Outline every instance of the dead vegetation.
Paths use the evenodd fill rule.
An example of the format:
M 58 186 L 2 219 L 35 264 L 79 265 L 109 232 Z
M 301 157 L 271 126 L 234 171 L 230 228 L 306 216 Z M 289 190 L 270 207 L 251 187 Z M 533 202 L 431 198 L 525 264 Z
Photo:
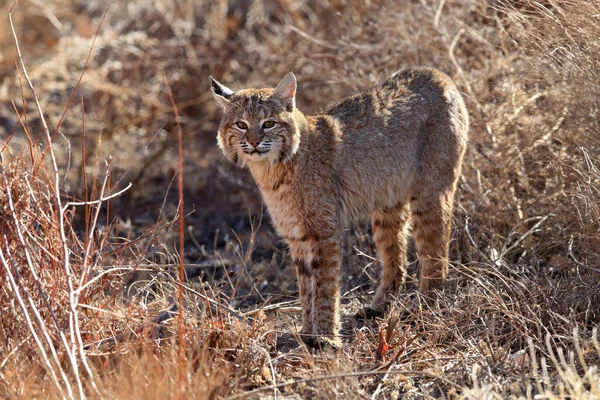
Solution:
M 5 6 L 0 27 L 0 363 L 0 397 L 239 398 L 438 398 L 600 398 L 598 324 L 600 320 L 600 174 L 599 169 L 600 5 L 589 1 L 460 1 L 456 0 L 387 1 L 148 1 L 113 2 L 68 0 L 22 1 L 12 14 L 26 69 L 37 94 L 33 94 L 19 60 Z M 209 74 L 235 88 L 275 84 L 291 68 L 299 78 L 298 106 L 312 112 L 375 82 L 404 64 L 432 64 L 451 75 L 466 96 L 472 120 L 471 139 L 457 196 L 450 277 L 439 306 L 400 314 L 414 300 L 414 259 L 406 289 L 385 321 L 357 321 L 350 317 L 369 297 L 379 270 L 368 226 L 358 226 L 345 237 L 343 292 L 345 346 L 337 353 L 311 353 L 297 344 L 298 308 L 293 270 L 286 251 L 263 216 L 260 198 L 248 174 L 225 163 L 214 144 L 219 114 L 209 92 Z M 177 121 L 182 129 L 183 155 L 178 157 Z M 180 243 L 178 216 L 183 214 L 185 233 Z M 179 285 L 179 266 L 184 267 L 188 280 Z M 183 195 L 177 189 L 177 178 L 182 177 Z M 176 104 L 170 103 L 167 81 Z

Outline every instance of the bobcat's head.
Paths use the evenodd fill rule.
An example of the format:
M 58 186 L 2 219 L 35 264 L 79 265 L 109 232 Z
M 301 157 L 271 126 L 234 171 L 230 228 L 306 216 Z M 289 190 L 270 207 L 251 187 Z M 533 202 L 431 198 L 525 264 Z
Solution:
M 261 162 L 268 161 L 274 164 L 287 161 L 298 151 L 299 141 L 299 135 L 298 122 L 294 116 L 295 110 L 296 77 L 290 72 L 282 80 L 275 89 L 248 89 L 233 91 L 211 78 L 213 95 L 225 113 L 220 124 L 217 138 L 218 144 L 227 158 L 238 165 L 242 166 L 249 162 Z

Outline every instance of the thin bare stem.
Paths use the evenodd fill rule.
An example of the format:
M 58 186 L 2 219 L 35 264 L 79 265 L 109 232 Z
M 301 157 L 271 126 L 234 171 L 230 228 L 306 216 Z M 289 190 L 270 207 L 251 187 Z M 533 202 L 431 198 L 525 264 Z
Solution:
M 179 113 L 165 73 L 164 80 L 172 107 L 174 112 L 177 129 L 178 141 L 178 183 L 179 205 L 179 278 L 179 314 L 178 323 L 179 345 L 180 371 L 179 376 L 180 384 L 183 384 L 185 379 L 185 360 L 183 332 L 184 328 L 184 301 L 183 288 L 185 279 L 184 256 L 184 208 L 183 185 L 183 154 L 182 133 Z
M 87 205 L 99 205 L 104 202 L 108 200 L 119 196 L 128 190 L 132 187 L 132 183 L 129 183 L 125 188 L 115 193 L 101 198 L 97 200 L 90 201 L 74 202 L 67 202 L 64 207 L 63 212 L 67 210 L 70 206 Z

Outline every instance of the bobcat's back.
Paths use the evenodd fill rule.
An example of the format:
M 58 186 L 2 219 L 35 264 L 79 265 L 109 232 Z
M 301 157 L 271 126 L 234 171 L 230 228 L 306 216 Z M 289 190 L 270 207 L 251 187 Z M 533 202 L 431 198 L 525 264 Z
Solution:
M 427 68 L 407 68 L 397 72 L 380 84 L 362 93 L 346 98 L 325 113 L 339 123 L 340 137 L 335 152 L 334 168 L 338 176 L 341 205 L 346 218 L 354 219 L 366 216 L 374 209 L 387 209 L 407 201 L 425 180 L 441 186 L 447 185 L 449 172 L 451 176 L 460 171 L 454 171 L 457 159 L 461 158 L 467 143 L 468 115 L 462 98 L 450 78 L 435 69 Z

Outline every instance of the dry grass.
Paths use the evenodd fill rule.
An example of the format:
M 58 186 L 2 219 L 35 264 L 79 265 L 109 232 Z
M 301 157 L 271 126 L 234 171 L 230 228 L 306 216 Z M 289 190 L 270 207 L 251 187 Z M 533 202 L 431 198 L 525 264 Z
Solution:
M 600 398 L 598 324 L 600 320 L 600 160 L 600 104 L 600 5 L 591 1 L 428 0 L 400 2 L 391 0 L 351 1 L 148 1 L 113 2 L 68 0 L 20 1 L 12 15 L 25 67 L 38 96 L 33 94 L 17 52 L 7 16 L 12 3 L 0 10 L 5 22 L 0 24 L 0 397 L 219 398 L 553 398 Z M 439 305 L 401 316 L 394 311 L 383 321 L 356 321 L 350 317 L 370 297 L 378 269 L 368 225 L 356 226 L 345 238 L 343 290 L 344 347 L 337 353 L 311 353 L 297 343 L 298 308 L 293 270 L 286 250 L 264 217 L 259 195 L 248 173 L 226 165 L 214 143 L 219 114 L 208 90 L 209 74 L 234 87 L 275 84 L 291 67 L 299 78 L 299 108 L 315 111 L 343 96 L 367 87 L 403 64 L 430 64 L 450 73 L 466 96 L 472 120 L 471 140 L 457 197 L 452 246 L 453 267 Z M 406 290 L 395 303 L 398 313 L 420 298 L 414 293 L 414 262 Z M 184 144 L 179 157 L 177 134 L 180 126 Z M 188 279 L 180 286 L 179 267 L 183 265 Z M 179 216 L 183 216 L 185 235 L 179 235 Z M 174 188 L 180 177 L 183 193 Z

